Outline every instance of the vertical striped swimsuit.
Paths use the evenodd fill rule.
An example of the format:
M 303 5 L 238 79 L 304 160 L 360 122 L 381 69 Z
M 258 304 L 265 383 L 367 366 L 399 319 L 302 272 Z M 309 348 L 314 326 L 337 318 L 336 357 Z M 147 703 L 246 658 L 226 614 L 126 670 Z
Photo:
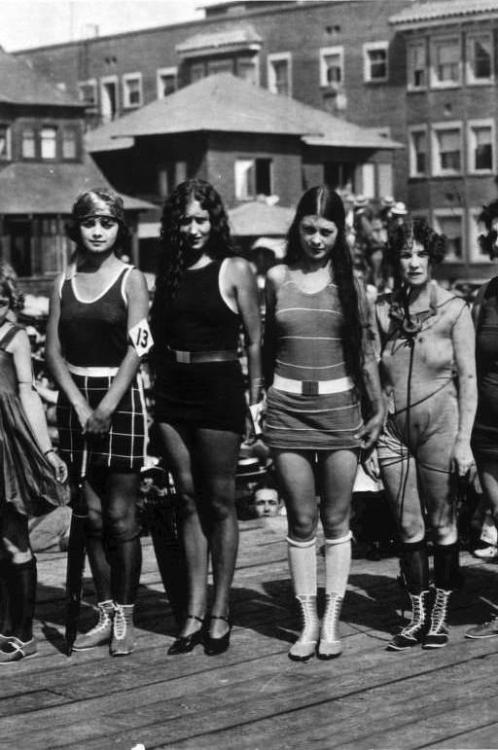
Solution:
M 292 279 L 287 269 L 286 277 L 277 294 L 275 315 L 276 343 L 275 381 L 268 392 L 264 437 L 269 447 L 293 450 L 330 450 L 359 448 L 361 442 L 353 436 L 362 424 L 359 396 L 352 382 L 347 376 L 343 340 L 343 317 L 336 285 L 331 282 L 320 291 L 313 293 L 303 292 Z M 315 383 L 324 381 L 324 387 L 337 380 L 337 392 L 307 395 L 284 390 L 286 379 L 311 382 L 312 388 L 303 390 L 317 391 Z

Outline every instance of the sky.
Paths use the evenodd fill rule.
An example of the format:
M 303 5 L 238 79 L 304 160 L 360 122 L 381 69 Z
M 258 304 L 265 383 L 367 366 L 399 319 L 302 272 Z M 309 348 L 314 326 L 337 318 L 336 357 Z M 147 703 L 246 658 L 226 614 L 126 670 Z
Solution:
M 197 9 L 207 2 L 202 0 L 0 0 L 0 45 L 8 52 L 33 47 L 69 41 L 87 36 L 104 35 L 198 19 L 205 17 L 203 11 Z

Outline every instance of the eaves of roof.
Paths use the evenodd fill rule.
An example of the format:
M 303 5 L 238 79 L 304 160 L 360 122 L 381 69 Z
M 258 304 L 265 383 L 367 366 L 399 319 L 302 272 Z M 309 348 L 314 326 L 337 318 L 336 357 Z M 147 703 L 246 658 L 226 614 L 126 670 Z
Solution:
M 80 192 L 95 187 L 105 187 L 113 189 L 91 157 L 87 157 L 83 163 L 60 163 L 48 164 L 44 162 L 15 162 L 0 170 L 0 214 L 31 214 L 35 215 L 58 214 L 70 214 L 72 203 Z M 126 210 L 138 211 L 156 208 L 153 204 L 128 196 L 122 196 Z
M 373 131 L 342 120 L 327 113 L 304 104 L 290 97 L 273 94 L 267 90 L 253 85 L 228 73 L 223 73 L 205 78 L 170 95 L 146 106 L 109 124 L 102 135 L 100 128 L 88 135 L 88 146 L 90 151 L 103 150 L 98 148 L 99 139 L 106 138 L 140 137 L 155 135 L 169 135 L 202 131 L 265 134 L 273 136 L 291 136 L 307 139 L 320 139 L 314 145 L 379 149 L 389 149 L 400 148 L 400 144 Z
M 474 20 L 486 20 L 493 17 L 498 19 L 498 0 L 430 0 L 425 2 L 416 2 L 389 18 L 389 22 L 401 30 L 423 26 L 440 24 L 442 22 L 458 22 L 466 18 Z

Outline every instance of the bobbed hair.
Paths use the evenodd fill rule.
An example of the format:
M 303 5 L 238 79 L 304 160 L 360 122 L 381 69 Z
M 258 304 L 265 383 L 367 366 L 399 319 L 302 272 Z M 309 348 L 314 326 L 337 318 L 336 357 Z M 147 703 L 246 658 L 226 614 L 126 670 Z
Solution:
M 0 260 L 0 293 L 5 295 L 10 300 L 9 307 L 15 312 L 21 311 L 24 306 L 24 296 L 18 287 L 18 278 L 16 273 L 10 264 Z
M 234 255 L 229 228 L 228 217 L 219 194 L 211 184 L 201 179 L 191 179 L 179 184 L 165 202 L 162 213 L 160 234 L 162 250 L 156 284 L 156 296 L 174 298 L 185 269 L 185 241 L 180 229 L 182 220 L 188 205 L 191 201 L 198 201 L 202 209 L 208 212 L 211 228 L 205 251 L 213 260 L 220 259 Z
M 339 195 L 327 185 L 312 187 L 304 193 L 297 206 L 295 215 L 288 232 L 287 241 L 287 251 L 283 262 L 292 267 L 299 264 L 305 258 L 300 238 L 300 223 L 304 216 L 317 216 L 334 222 L 339 231 L 330 258 L 332 278 L 337 287 L 344 318 L 343 337 L 346 367 L 348 373 L 353 379 L 358 387 L 362 388 L 363 345 L 362 320 L 356 281 L 354 275 L 352 257 L 345 235 L 345 211 L 343 203 Z
M 76 244 L 79 256 L 86 252 L 81 239 L 81 221 L 93 215 L 99 215 L 99 207 L 104 203 L 110 215 L 117 220 L 119 225 L 115 251 L 118 256 L 129 251 L 130 241 L 130 233 L 125 221 L 123 200 L 117 193 L 107 188 L 98 187 L 80 193 L 73 205 L 70 218 L 65 227 L 67 236 Z
M 442 261 L 447 251 L 447 239 L 445 235 L 439 234 L 431 228 L 425 218 L 420 217 L 406 219 L 400 224 L 392 222 L 388 229 L 388 248 L 387 257 L 392 268 L 396 284 L 400 285 L 400 256 L 403 250 L 415 241 L 419 242 L 428 253 L 430 265 L 436 265 Z
M 484 224 L 488 234 L 483 234 L 479 235 L 478 240 L 480 246 L 483 252 L 493 259 L 497 257 L 497 252 L 495 246 L 496 234 L 492 229 L 493 220 L 498 219 L 498 200 L 494 200 L 483 207 L 481 212 L 477 218 L 478 223 Z

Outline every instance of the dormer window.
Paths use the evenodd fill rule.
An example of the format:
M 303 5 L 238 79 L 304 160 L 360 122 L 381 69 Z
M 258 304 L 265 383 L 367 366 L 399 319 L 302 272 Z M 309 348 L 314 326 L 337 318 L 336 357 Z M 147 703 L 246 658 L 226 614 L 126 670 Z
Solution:
M 24 128 L 22 132 L 21 150 L 22 158 L 25 159 L 34 159 L 36 156 L 36 147 L 35 132 L 33 128 Z
M 48 160 L 55 160 L 57 157 L 57 127 L 43 127 L 40 132 L 40 151 L 41 159 Z

